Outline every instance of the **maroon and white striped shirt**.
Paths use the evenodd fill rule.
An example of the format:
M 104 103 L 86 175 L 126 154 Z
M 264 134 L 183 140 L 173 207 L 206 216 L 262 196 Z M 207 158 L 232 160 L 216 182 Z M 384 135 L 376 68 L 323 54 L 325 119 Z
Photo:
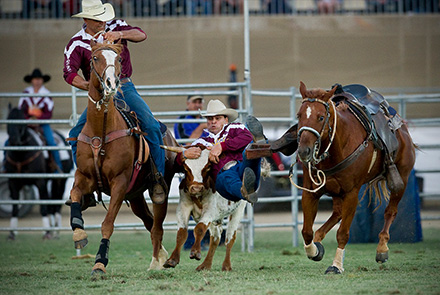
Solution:
M 212 163 L 212 169 L 211 173 L 214 179 L 216 179 L 217 175 L 226 163 L 230 161 L 242 161 L 243 159 L 242 153 L 248 144 L 252 142 L 253 137 L 249 130 L 242 123 L 230 123 L 225 125 L 219 133 L 215 134 L 206 129 L 204 130 L 208 135 L 195 140 L 191 145 L 192 146 L 202 145 L 208 147 L 220 144 L 222 147 L 222 154 L 220 155 L 218 164 Z M 181 166 L 183 165 L 181 157 L 176 157 L 177 164 Z
M 43 86 L 36 93 L 33 87 L 29 86 L 22 92 L 29 94 L 39 94 L 43 96 L 39 97 L 21 97 L 18 104 L 18 108 L 22 109 L 24 111 L 26 118 L 30 118 L 29 111 L 30 108 L 33 107 L 39 108 L 42 112 L 42 116 L 37 119 L 51 119 L 54 105 L 52 98 L 48 96 L 51 92 Z
M 94 37 L 85 32 L 85 23 L 82 29 L 71 38 L 64 51 L 64 78 L 68 84 L 72 84 L 73 79 L 78 75 L 78 71 L 81 69 L 83 76 L 86 81 L 90 80 L 90 75 L 91 67 L 90 69 L 91 49 L 90 42 Z M 124 47 L 121 55 L 122 61 L 121 78 L 131 77 L 132 73 L 132 67 L 130 57 L 130 53 L 128 49 L 128 40 L 123 39 L 121 43 Z M 106 23 L 105 30 L 106 32 L 111 31 L 120 31 L 136 29 L 145 34 L 143 30 L 138 27 L 133 27 L 127 24 L 124 20 L 116 19 Z M 96 41 L 103 42 L 103 38 L 101 34 Z

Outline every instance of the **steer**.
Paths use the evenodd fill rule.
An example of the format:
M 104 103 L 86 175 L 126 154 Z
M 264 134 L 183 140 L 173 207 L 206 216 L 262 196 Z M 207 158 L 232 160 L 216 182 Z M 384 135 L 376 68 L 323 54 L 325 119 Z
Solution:
M 222 267 L 223 271 L 231 271 L 230 253 L 236 238 L 236 232 L 244 213 L 246 202 L 242 200 L 237 202 L 230 201 L 222 197 L 219 193 L 215 191 L 215 183 L 209 172 L 212 164 L 208 161 L 209 150 L 203 149 L 199 158 L 195 159 L 186 159 L 183 164 L 185 177 L 179 185 L 180 198 L 177 210 L 177 218 L 178 228 L 176 242 L 176 246 L 170 258 L 165 262 L 164 267 L 169 268 L 174 268 L 180 261 L 180 253 L 188 235 L 188 226 L 190 215 L 192 215 L 197 224 L 194 230 L 195 241 L 190 252 L 190 259 L 201 260 L 201 241 L 208 229 L 210 232 L 210 241 L 208 253 L 204 261 L 195 269 L 199 271 L 207 269 L 211 269 L 213 257 L 220 241 L 222 230 L 222 222 L 225 217 L 229 217 L 229 221 L 226 233 L 226 255 Z M 176 152 L 182 152 L 184 148 L 176 148 L 162 147 Z

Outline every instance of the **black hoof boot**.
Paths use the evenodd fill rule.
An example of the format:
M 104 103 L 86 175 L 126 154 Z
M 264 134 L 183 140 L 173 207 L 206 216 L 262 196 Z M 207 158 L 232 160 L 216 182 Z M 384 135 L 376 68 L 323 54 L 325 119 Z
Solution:
M 318 254 L 314 257 L 310 258 L 311 260 L 316 261 L 321 261 L 325 253 L 325 250 L 323 246 L 320 242 L 314 242 L 314 243 L 316 246 L 318 250 Z
M 335 266 L 330 266 L 325 272 L 325 274 L 342 274 L 341 270 L 340 270 Z
M 384 252 L 386 253 L 376 253 L 376 262 L 379 263 L 383 263 L 387 262 L 388 258 L 388 252 Z

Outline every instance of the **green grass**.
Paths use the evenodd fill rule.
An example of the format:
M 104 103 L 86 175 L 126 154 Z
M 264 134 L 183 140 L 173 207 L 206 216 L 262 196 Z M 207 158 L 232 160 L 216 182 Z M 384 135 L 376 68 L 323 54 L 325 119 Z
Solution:
M 177 294 L 367 294 L 440 294 L 440 229 L 426 229 L 424 233 L 424 241 L 416 244 L 390 244 L 390 260 L 382 265 L 375 262 L 375 244 L 351 244 L 347 246 L 343 275 L 324 275 L 324 271 L 331 265 L 336 248 L 334 233 L 330 233 L 324 242 L 326 253 L 322 262 L 314 262 L 307 259 L 302 247 L 295 248 L 291 247 L 291 231 L 256 231 L 255 251 L 251 253 L 241 253 L 239 239 L 234 247 L 232 255 L 233 272 L 221 272 L 221 265 L 225 252 L 225 247 L 218 248 L 212 271 L 195 272 L 195 269 L 200 262 L 188 259 L 189 251 L 183 251 L 181 262 L 176 268 L 163 271 L 147 271 L 152 253 L 149 235 L 145 232 L 115 232 L 110 242 L 110 261 L 107 267 L 107 276 L 102 280 L 93 281 L 90 274 L 95 258 L 77 260 L 71 259 L 75 254 L 70 233 L 62 233 L 59 240 L 43 241 L 40 234 L 20 233 L 14 242 L 6 241 L 6 233 L 0 233 L 0 294 Z M 89 231 L 89 245 L 81 252 L 96 255 L 101 235 L 96 231 Z M 165 234 L 164 244 L 170 254 L 174 246 L 175 233 L 168 230 Z

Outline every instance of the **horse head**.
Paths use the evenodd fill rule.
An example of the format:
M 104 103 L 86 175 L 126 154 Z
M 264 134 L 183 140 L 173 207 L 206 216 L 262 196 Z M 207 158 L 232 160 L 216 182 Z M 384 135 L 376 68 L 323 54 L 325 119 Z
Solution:
M 92 40 L 90 44 L 92 48 L 91 64 L 92 74 L 90 83 L 103 95 L 106 100 L 115 95 L 120 83 L 119 78 L 121 71 L 121 59 L 120 54 L 123 48 L 120 43 L 114 44 L 105 44 L 97 43 Z
M 26 124 L 7 124 L 7 131 L 9 138 L 9 145 L 14 146 L 23 146 L 26 140 L 26 136 L 25 138 L 27 128 Z M 9 113 L 8 117 L 6 118 L 9 120 L 25 120 L 26 118 L 24 113 L 21 109 L 17 108 L 12 108 Z
M 329 137 L 331 132 L 331 128 L 329 120 L 331 115 L 330 108 L 330 104 L 334 105 L 330 99 L 334 94 L 337 88 L 336 85 L 332 90 L 328 91 L 321 89 L 312 89 L 308 90 L 303 82 L 300 82 L 300 92 L 303 98 L 301 106 L 297 114 L 298 124 L 298 155 L 300 160 L 305 164 L 310 163 L 316 164 L 328 156 L 323 154 L 321 158 L 319 158 L 318 154 L 321 148 L 321 144 L 324 139 Z

